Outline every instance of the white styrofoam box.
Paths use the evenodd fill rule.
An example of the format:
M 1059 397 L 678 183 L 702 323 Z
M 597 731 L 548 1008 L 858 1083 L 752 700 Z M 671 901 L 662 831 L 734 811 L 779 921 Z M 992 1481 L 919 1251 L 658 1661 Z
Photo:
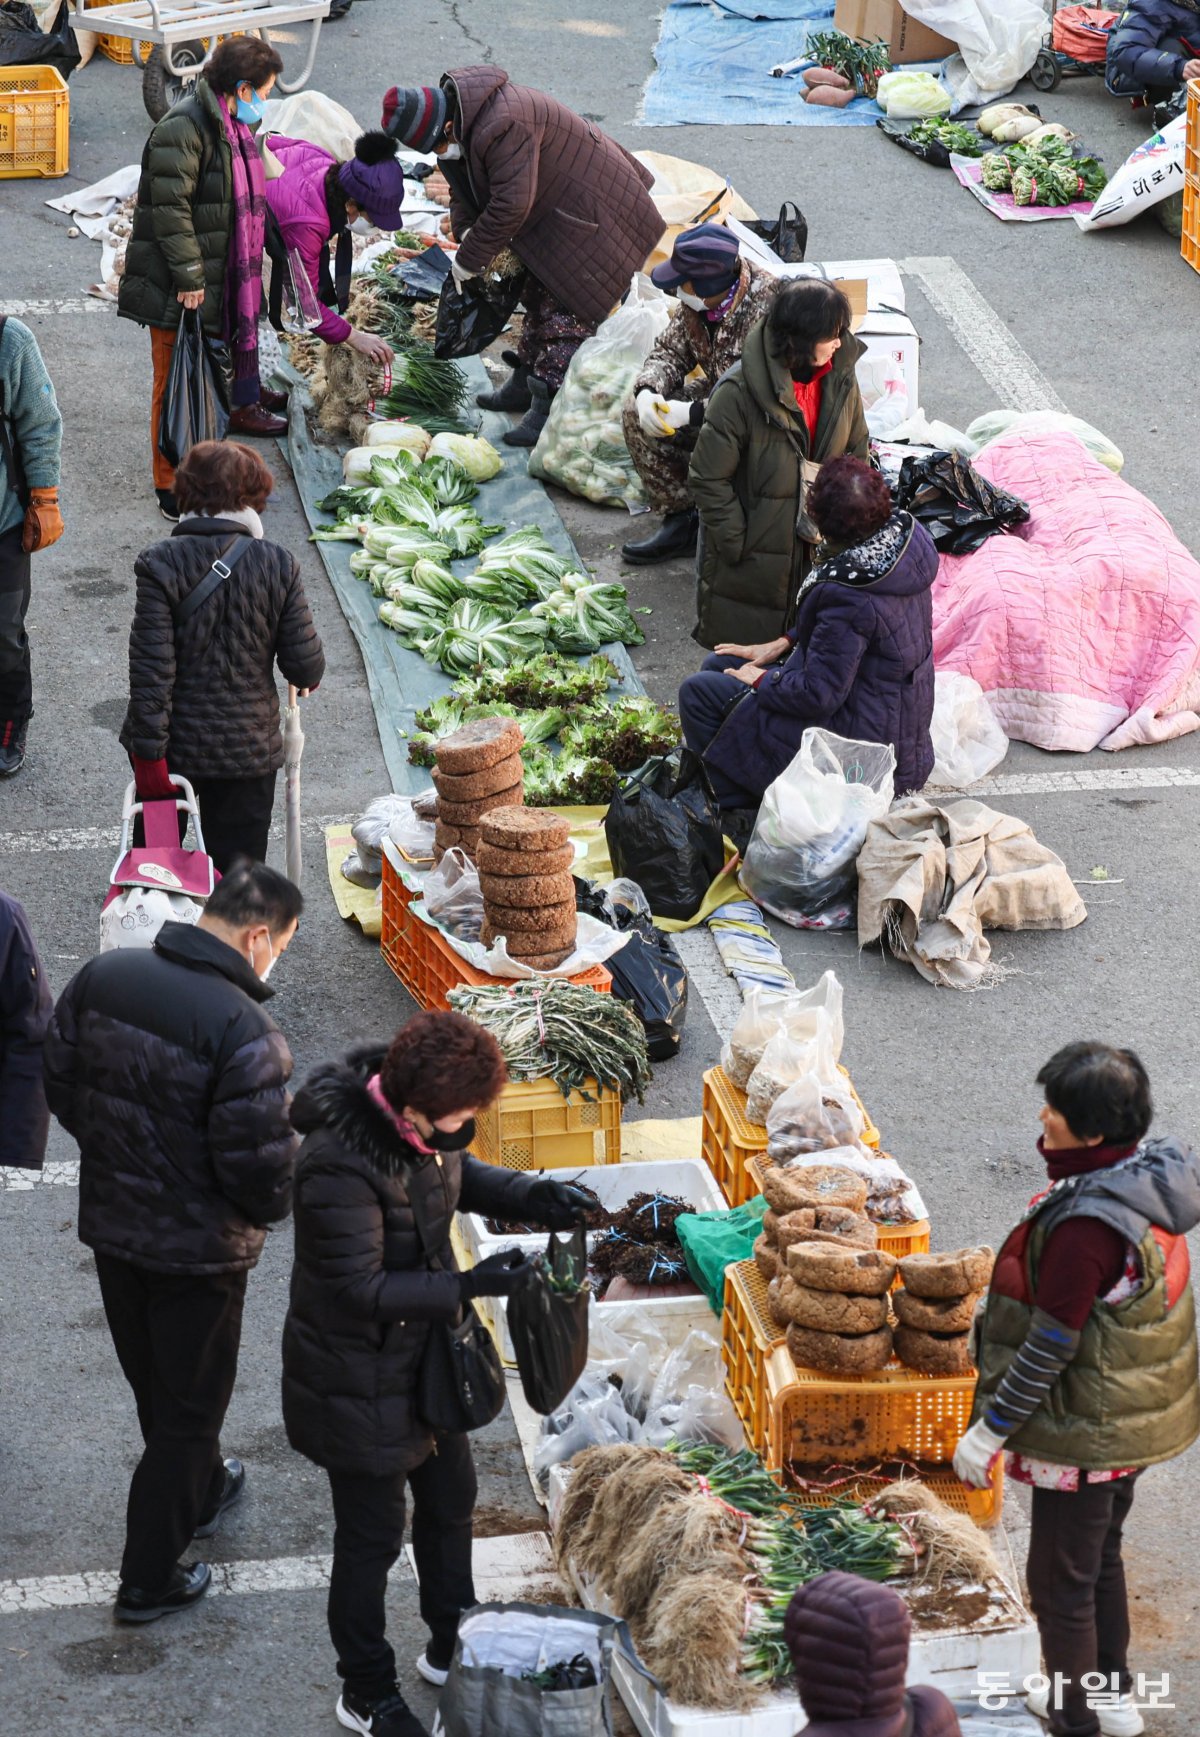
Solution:
M 943 1632 L 924 1632 L 914 1623 L 906 1678 L 909 1686 L 926 1685 L 937 1687 L 951 1699 L 968 1699 L 977 1692 L 980 1673 L 989 1672 L 1016 1684 L 1039 1670 L 1040 1641 L 1034 1620 L 1022 1609 L 994 1626 Z M 674 1703 L 625 1663 L 618 1652 L 614 1657 L 614 1680 L 626 1708 L 643 1737 L 794 1737 L 808 1724 L 797 1695 L 780 1692 L 768 1694 L 749 1712 L 740 1714 L 691 1708 Z M 584 1607 L 612 1614 L 605 1603 L 571 1565 L 571 1578 Z M 568 1474 L 559 1466 L 550 1470 L 549 1509 L 553 1521 L 565 1490 Z
M 650 1318 L 663 1334 L 669 1350 L 678 1347 L 693 1330 L 700 1330 L 719 1337 L 719 1325 L 703 1292 L 698 1289 L 694 1294 L 613 1302 L 593 1302 L 592 1306 L 604 1312 L 625 1310 L 630 1312 L 632 1328 L 636 1321 Z M 506 1299 L 479 1298 L 474 1305 L 491 1327 L 497 1340 L 502 1360 L 510 1365 L 516 1362 L 515 1351 L 507 1326 Z
M 856 335 L 866 347 L 866 355 L 859 363 L 874 357 L 895 361 L 904 377 L 910 414 L 914 413 L 919 403 L 919 338 L 907 314 L 869 311 Z
M 652 1160 L 589 1168 L 575 1179 L 594 1191 L 606 1208 L 617 1211 L 639 1192 L 659 1193 L 684 1199 L 698 1212 L 721 1211 L 728 1206 L 707 1163 L 699 1158 L 683 1160 Z M 482 1214 L 458 1214 L 458 1222 L 463 1242 L 472 1263 L 503 1249 L 518 1247 L 525 1249 L 545 1246 L 546 1232 L 532 1236 L 489 1230 Z

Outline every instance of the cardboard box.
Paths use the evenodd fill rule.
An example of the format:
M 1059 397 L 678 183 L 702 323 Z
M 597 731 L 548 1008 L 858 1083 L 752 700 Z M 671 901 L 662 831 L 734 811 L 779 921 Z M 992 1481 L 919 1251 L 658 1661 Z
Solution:
M 897 0 L 837 0 L 833 27 L 853 37 L 868 42 L 883 39 L 888 43 L 891 62 L 896 65 L 942 60 L 957 51 L 956 43 L 910 17 Z

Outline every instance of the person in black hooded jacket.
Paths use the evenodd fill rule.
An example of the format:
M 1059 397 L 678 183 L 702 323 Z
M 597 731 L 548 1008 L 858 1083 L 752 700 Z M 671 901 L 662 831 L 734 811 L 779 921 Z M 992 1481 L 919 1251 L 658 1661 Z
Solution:
M 471 1545 L 476 1478 L 466 1434 L 435 1434 L 419 1416 L 415 1391 L 431 1323 L 455 1323 L 474 1297 L 510 1295 L 528 1271 L 523 1257 L 507 1252 L 489 1257 L 467 1272 L 457 1271 L 448 1238 L 455 1210 L 568 1230 L 582 1214 L 587 1196 L 570 1184 L 490 1166 L 469 1155 L 474 1115 L 497 1099 L 508 1076 L 502 1054 L 491 1034 L 455 1012 L 415 1014 L 389 1045 L 366 1045 L 315 1071 L 296 1095 L 291 1121 L 305 1137 L 297 1165 L 294 1206 L 295 1258 L 283 1344 L 283 1415 L 290 1443 L 329 1474 L 336 1522 L 328 1617 L 343 1687 L 336 1714 L 343 1727 L 373 1737 L 420 1737 L 424 1730 L 398 1691 L 394 1653 L 386 1638 L 385 1595 L 388 1573 L 401 1553 L 407 1482 L 414 1500 L 412 1538 L 420 1584 L 420 1608 L 431 1638 L 416 1668 L 428 1682 L 445 1682 L 461 1612 L 472 1606 Z

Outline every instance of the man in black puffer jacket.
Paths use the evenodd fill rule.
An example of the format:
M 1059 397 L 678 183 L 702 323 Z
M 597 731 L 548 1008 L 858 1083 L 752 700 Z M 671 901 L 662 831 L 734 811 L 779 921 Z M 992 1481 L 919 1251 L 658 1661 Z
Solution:
M 117 1619 L 142 1623 L 192 1604 L 207 1588 L 212 1574 L 204 1563 L 179 1564 L 191 1538 L 212 1536 L 222 1513 L 242 1492 L 245 1474 L 238 1461 L 220 1457 L 219 1435 L 235 1380 L 247 1276 L 262 1251 L 266 1226 L 288 1217 L 297 1142 L 289 1122 L 292 1059 L 282 1034 L 261 1005 L 271 994 L 264 979 L 295 933 L 303 899 L 292 883 L 263 864 L 238 864 L 216 887 L 197 926 L 166 923 L 150 951 L 120 950 L 94 958 L 71 980 L 55 1008 L 43 1047 L 49 1107 L 81 1147 L 79 1238 L 94 1250 L 104 1307 L 122 1369 L 133 1390 L 146 1449 L 132 1479 Z

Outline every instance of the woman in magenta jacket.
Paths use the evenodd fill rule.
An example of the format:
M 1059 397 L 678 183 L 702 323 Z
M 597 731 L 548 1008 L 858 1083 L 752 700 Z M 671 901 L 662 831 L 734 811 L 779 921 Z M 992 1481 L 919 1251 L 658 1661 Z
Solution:
M 396 230 L 402 224 L 403 171 L 396 159 L 397 142 L 381 132 L 368 132 L 357 140 L 353 159 L 340 163 L 328 152 L 310 142 L 273 135 L 267 140 L 269 151 L 283 167 L 283 173 L 266 183 L 267 200 L 290 261 L 296 255 L 326 311 L 313 334 L 330 344 L 347 343 L 362 354 L 382 362 L 391 362 L 393 349 L 379 335 L 355 329 L 343 316 L 350 289 L 351 227 L 359 216 L 383 230 Z M 329 274 L 329 242 L 337 237 L 335 276 Z

